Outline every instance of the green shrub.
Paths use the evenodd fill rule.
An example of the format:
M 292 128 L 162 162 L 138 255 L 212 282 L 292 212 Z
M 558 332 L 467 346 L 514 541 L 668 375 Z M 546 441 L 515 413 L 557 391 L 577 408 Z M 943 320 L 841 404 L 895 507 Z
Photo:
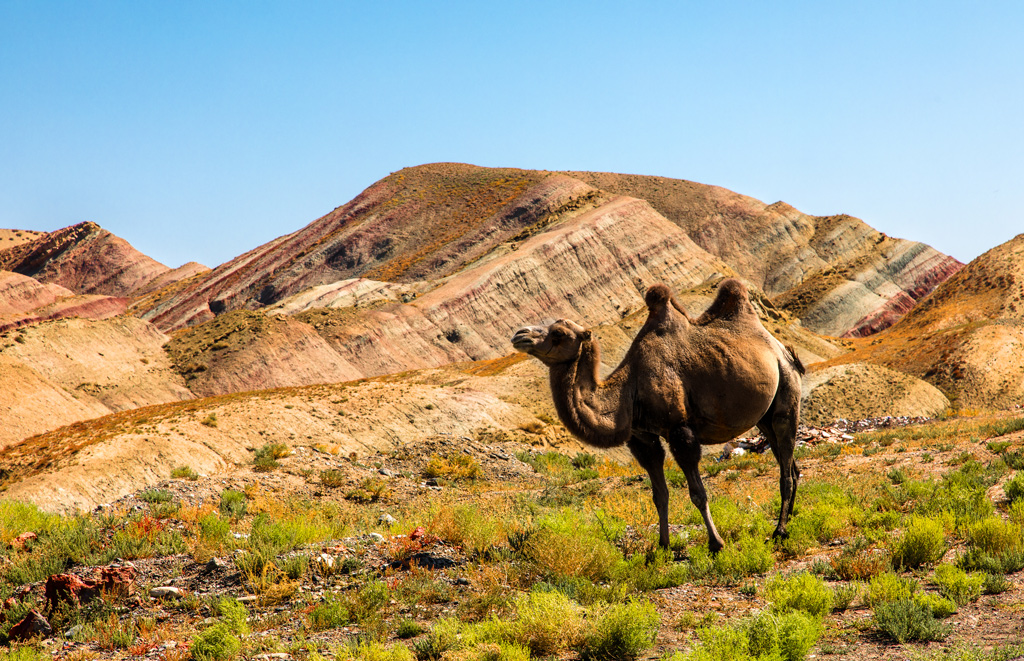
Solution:
M 1019 450 L 1005 452 L 1002 454 L 1002 458 L 1007 467 L 1016 470 L 1024 469 L 1024 449 L 1017 449 Z
M 260 472 L 268 472 L 279 467 L 278 459 L 288 456 L 290 451 L 287 445 L 283 443 L 267 443 L 255 451 L 253 462 L 253 470 Z
M 773 567 L 775 560 L 770 542 L 762 537 L 744 536 L 728 544 L 716 554 L 711 554 L 704 545 L 689 549 L 690 557 L 690 567 L 693 577 L 728 584 L 733 584 L 752 575 L 763 574 Z
M 986 493 L 987 489 L 996 483 L 1001 475 L 1005 473 L 1005 467 L 998 466 L 998 461 L 986 466 L 976 461 L 968 461 L 956 470 L 945 474 L 939 482 L 933 485 L 931 493 L 920 501 L 915 509 L 918 513 L 935 515 L 944 512 L 952 514 L 959 526 L 991 516 L 993 512 L 993 506 Z
M 221 492 L 220 497 L 219 510 L 221 514 L 232 519 L 239 519 L 245 515 L 247 508 L 247 498 L 246 493 L 230 489 L 226 489 Z
M 1008 514 L 1011 522 L 1015 523 L 1015 524 L 1024 526 L 1024 499 L 1017 499 L 1010 504 Z
M 920 605 L 927 607 L 936 618 L 945 618 L 956 612 L 957 608 L 956 604 L 951 600 L 941 596 L 922 592 L 914 593 L 913 599 Z
M 584 639 L 577 649 L 581 661 L 613 661 L 623 659 L 635 659 L 652 646 L 659 629 L 660 619 L 653 605 L 648 602 L 630 602 L 612 606 L 602 613 L 594 624 L 593 629 Z
M 442 457 L 435 454 L 431 456 L 422 472 L 424 478 L 441 478 L 454 481 L 474 481 L 484 478 L 483 470 L 476 459 L 469 455 L 462 453 Z
M 898 567 L 915 568 L 938 561 L 944 555 L 946 548 L 943 526 L 939 519 L 920 516 L 910 516 L 904 534 L 893 543 L 892 552 L 893 564 Z
M 397 638 L 404 639 L 413 638 L 422 634 L 425 630 L 421 625 L 414 621 L 409 619 L 403 619 L 398 625 L 396 631 Z
M 579 646 L 584 634 L 583 609 L 563 594 L 556 592 L 531 592 L 515 601 L 517 615 L 516 620 L 517 642 L 528 647 L 533 655 L 540 656 L 547 656 L 559 653 Z
M 192 468 L 186 465 L 182 465 L 174 468 L 169 475 L 173 479 L 187 479 L 191 481 L 195 481 L 198 480 L 199 476 Z
M 767 580 L 764 587 L 765 597 L 772 605 L 773 611 L 782 612 L 793 610 L 805 612 L 811 615 L 819 617 L 831 612 L 833 603 L 833 593 L 823 580 L 807 572 L 800 572 L 787 577 L 776 575 Z
M 1013 502 L 1024 498 L 1024 473 L 1019 473 L 1005 483 L 1004 484 L 1003 489 L 1005 494 L 1010 501 Z
M 173 499 L 173 495 L 170 491 L 163 489 L 148 489 L 138 494 L 138 497 L 145 502 L 152 504 L 169 502 Z
M 942 564 L 935 568 L 934 580 L 938 587 L 940 594 L 950 599 L 959 606 L 976 601 L 980 598 L 985 581 L 985 574 L 974 572 L 969 574 L 963 570 L 951 564 Z
M 200 536 L 205 542 L 217 544 L 225 542 L 230 534 L 230 522 L 217 514 L 211 513 L 199 519 Z
M 347 478 L 344 472 L 338 469 L 327 469 L 321 471 L 319 475 L 321 483 L 325 486 L 331 488 L 336 488 L 346 484 Z
M 371 503 L 387 497 L 391 491 L 388 482 L 383 478 L 374 476 L 370 476 L 363 479 L 356 487 L 345 494 L 345 499 L 361 503 Z M 323 474 L 321 478 L 323 481 Z
M 943 640 L 951 630 L 936 620 L 930 607 L 921 604 L 911 598 L 877 604 L 874 610 L 874 622 L 876 627 L 895 641 L 902 643 L 913 641 L 934 641 Z
M 198 634 L 193 638 L 191 646 L 192 657 L 197 661 L 227 661 L 237 656 L 241 650 L 241 642 L 231 631 L 230 627 L 223 622 L 218 622 Z
M 891 572 L 877 575 L 869 582 L 866 603 L 873 607 L 881 604 L 899 601 L 912 600 L 914 594 L 919 588 L 918 582 L 911 578 L 905 578 Z
M 523 552 L 542 576 L 549 579 L 572 577 L 586 578 L 591 581 L 604 581 L 608 579 L 616 562 L 621 561 L 621 555 L 617 548 L 605 538 L 599 526 L 590 523 L 574 510 L 564 509 L 559 512 L 540 518 L 524 545 Z
M 278 563 L 280 569 L 289 579 L 296 580 L 305 575 L 309 567 L 310 561 L 309 556 L 303 555 L 296 555 L 283 560 Z
M 229 629 L 233 633 L 239 636 L 243 636 L 248 634 L 250 630 L 248 624 L 248 612 L 244 604 L 231 597 L 225 597 L 218 601 L 215 607 L 215 611 L 220 617 L 222 621 Z
M 1006 522 L 997 516 L 990 516 L 969 526 L 966 531 L 966 539 L 969 545 L 995 557 L 999 557 L 1020 551 L 1024 551 L 1024 526 L 1018 524 Z
M 806 658 L 809 652 L 822 633 L 822 625 L 818 618 L 799 611 L 778 612 L 764 611 L 753 617 L 729 626 L 699 628 L 698 633 L 699 643 L 687 654 L 677 652 L 664 661 L 801 661 Z
M 309 614 L 309 627 L 314 631 L 322 631 L 346 625 L 352 622 L 353 618 L 347 601 L 335 594 L 328 594 L 317 604 Z
M 835 612 L 847 610 L 862 590 L 862 584 L 857 582 L 853 582 L 846 585 L 836 586 L 833 590 L 833 603 L 832 610 Z
M 1003 574 L 1014 573 L 1024 568 L 1024 551 L 1009 551 L 1001 552 L 999 556 L 992 556 L 976 548 L 971 550 L 959 559 L 958 565 L 965 570 L 980 571 L 988 573 Z
M 1012 588 L 1012 583 L 1001 574 L 995 573 L 986 573 L 982 588 L 983 594 L 1000 594 L 1009 590 Z

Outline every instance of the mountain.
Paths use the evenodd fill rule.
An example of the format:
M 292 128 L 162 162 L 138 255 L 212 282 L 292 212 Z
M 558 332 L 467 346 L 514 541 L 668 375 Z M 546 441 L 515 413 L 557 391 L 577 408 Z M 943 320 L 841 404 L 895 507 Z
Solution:
M 254 250 L 226 264 L 179 295 L 140 312 L 166 331 L 197 324 L 225 311 L 261 308 L 308 289 L 356 278 L 395 283 L 411 283 L 451 276 L 502 246 L 514 250 L 517 233 L 535 234 L 583 207 L 597 208 L 618 195 L 646 201 L 654 211 L 680 228 L 695 243 L 800 318 L 807 327 L 824 334 L 855 337 L 871 334 L 891 324 L 963 264 L 922 243 L 888 237 L 851 216 L 813 217 L 780 202 L 770 205 L 719 187 L 659 177 L 602 173 L 517 170 L 439 163 L 404 169 L 380 180 L 350 202 L 304 228 Z
M 50 233 L 39 233 L 34 238 L 9 246 L 0 240 L 0 269 L 31 277 L 42 283 L 57 284 L 79 295 L 104 295 L 114 297 L 130 297 L 145 293 L 149 284 L 158 281 L 165 284 L 167 275 L 172 270 L 136 250 L 127 242 L 91 222 L 84 222 Z M 197 265 L 188 265 L 177 270 L 183 276 L 193 273 Z
M 857 340 L 853 352 L 833 359 L 834 364 L 858 361 L 886 366 L 924 379 L 941 389 L 961 408 L 1006 408 L 1024 401 L 1024 254 L 1024 233 L 977 258 L 940 286 L 891 328 L 873 338 Z
M 401 170 L 377 182 L 350 202 L 297 231 L 259 247 L 170 291 L 161 291 L 133 306 L 134 313 L 176 336 L 168 350 L 196 393 L 208 396 L 240 389 L 297 385 L 429 367 L 457 361 L 495 358 L 507 352 L 507 336 L 518 324 L 563 315 L 589 325 L 608 323 L 641 308 L 643 288 L 661 279 L 682 292 L 727 275 L 740 275 L 757 287 L 766 286 L 773 303 L 812 330 L 834 335 L 870 333 L 899 317 L 927 292 L 962 265 L 922 244 L 889 238 L 851 217 L 814 218 L 781 204 L 767 205 L 718 187 L 655 177 L 483 168 L 460 164 L 433 164 Z M 803 341 L 809 362 L 830 357 L 836 348 L 813 350 Z M 259 311 L 291 317 L 271 322 Z

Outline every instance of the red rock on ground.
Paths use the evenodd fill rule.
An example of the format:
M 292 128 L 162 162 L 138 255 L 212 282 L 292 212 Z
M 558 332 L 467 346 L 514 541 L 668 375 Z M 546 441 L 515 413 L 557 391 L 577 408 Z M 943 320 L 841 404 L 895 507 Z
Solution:
M 99 584 L 95 581 L 84 581 L 74 574 L 60 574 L 51 576 L 46 581 L 45 588 L 46 610 L 52 613 L 58 608 L 61 602 L 69 602 L 76 607 L 99 596 Z
M 21 621 L 13 626 L 8 633 L 9 640 L 14 641 L 26 641 L 38 637 L 46 638 L 52 635 L 53 631 L 51 626 L 47 619 L 41 614 L 35 610 L 30 610 Z

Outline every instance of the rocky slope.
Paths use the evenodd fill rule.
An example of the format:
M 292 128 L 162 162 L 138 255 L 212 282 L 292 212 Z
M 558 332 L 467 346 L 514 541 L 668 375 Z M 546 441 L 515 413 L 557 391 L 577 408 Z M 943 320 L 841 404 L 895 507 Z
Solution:
M 175 337 L 169 348 L 179 367 L 190 375 L 190 387 L 200 394 L 215 394 L 237 388 L 249 365 L 274 365 L 284 342 L 301 362 L 351 372 L 352 376 L 371 376 L 462 361 L 495 358 L 509 353 L 508 339 L 517 326 L 547 318 L 570 317 L 590 326 L 613 321 L 643 307 L 644 283 L 666 282 L 678 290 L 689 289 L 731 270 L 695 245 L 678 227 L 665 220 L 641 200 L 619 197 L 568 212 L 540 232 L 517 243 L 515 251 L 503 245 L 454 276 L 422 286 L 428 290 L 406 303 L 383 300 L 365 307 L 319 308 L 302 311 L 291 317 L 305 328 L 281 321 L 271 323 L 235 312 L 208 323 L 217 331 L 199 326 Z M 307 339 L 299 344 L 267 330 L 276 327 Z M 254 372 L 248 382 L 257 385 L 266 375 Z M 211 348 L 215 342 L 223 346 L 219 355 Z
M 980 256 L 939 287 L 892 328 L 872 339 L 858 340 L 852 353 L 833 360 L 837 363 L 860 361 L 882 365 L 923 378 L 943 390 L 961 408 L 1003 408 L 1024 402 L 1024 238 L 1022 234 Z
M 8 247 L 0 241 L 0 269 L 32 277 L 41 282 L 59 285 L 78 294 L 98 294 L 116 297 L 129 297 L 142 293 L 150 282 L 167 273 L 170 269 L 134 249 L 130 244 L 91 222 L 85 222 L 50 233 L 43 233 L 31 240 Z
M 725 261 L 740 274 L 801 319 L 807 327 L 822 334 L 854 337 L 868 335 L 890 326 L 933 289 L 963 266 L 956 260 L 922 243 L 888 237 L 856 218 L 844 215 L 820 217 L 805 215 L 782 201 L 770 205 L 719 187 L 659 177 L 582 172 L 565 173 L 603 190 L 645 199 L 660 213 L 683 229 L 701 247 Z

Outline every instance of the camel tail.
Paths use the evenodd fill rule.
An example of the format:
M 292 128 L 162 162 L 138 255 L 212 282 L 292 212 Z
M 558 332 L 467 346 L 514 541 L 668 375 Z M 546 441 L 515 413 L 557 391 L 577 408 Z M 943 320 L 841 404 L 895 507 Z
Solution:
M 797 355 L 794 349 L 791 345 L 784 345 L 786 349 L 790 355 L 791 360 L 795 368 L 800 375 L 806 374 L 806 369 L 802 362 Z

